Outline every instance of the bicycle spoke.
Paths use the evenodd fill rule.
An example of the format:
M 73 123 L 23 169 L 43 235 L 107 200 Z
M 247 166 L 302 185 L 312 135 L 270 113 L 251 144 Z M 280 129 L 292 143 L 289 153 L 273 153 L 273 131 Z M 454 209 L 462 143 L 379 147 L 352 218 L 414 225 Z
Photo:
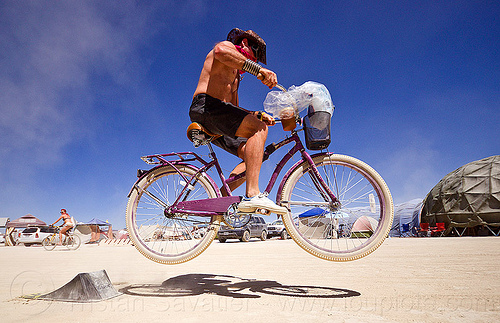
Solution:
M 161 200 L 161 199 L 157 197 L 148 190 L 141 190 L 136 184 L 136 188 L 142 193 L 144 193 L 148 196 L 154 201 L 158 204 L 164 207 L 166 207 L 169 205 L 165 203 Z

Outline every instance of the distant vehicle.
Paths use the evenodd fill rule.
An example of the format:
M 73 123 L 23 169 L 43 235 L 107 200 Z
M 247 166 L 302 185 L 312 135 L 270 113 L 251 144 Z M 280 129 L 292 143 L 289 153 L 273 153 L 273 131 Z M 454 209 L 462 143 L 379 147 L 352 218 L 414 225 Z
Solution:
M 218 233 L 218 240 L 222 243 L 229 239 L 239 239 L 243 242 L 248 242 L 252 238 L 260 238 L 260 240 L 265 241 L 267 238 L 267 225 L 265 221 L 262 217 L 258 216 L 252 215 L 250 221 L 244 227 L 231 229 L 228 226 L 222 225 Z
M 18 234 L 18 238 L 17 242 L 18 244 L 22 243 L 26 246 L 30 246 L 34 244 L 41 244 L 44 238 L 49 236 L 57 230 L 53 227 L 46 226 L 36 227 L 29 227 L 24 230 Z
M 279 219 L 274 221 L 269 225 L 268 226 L 268 234 L 267 238 L 270 238 L 278 236 L 282 239 L 284 240 L 289 238 L 288 234 L 286 230 L 282 220 Z

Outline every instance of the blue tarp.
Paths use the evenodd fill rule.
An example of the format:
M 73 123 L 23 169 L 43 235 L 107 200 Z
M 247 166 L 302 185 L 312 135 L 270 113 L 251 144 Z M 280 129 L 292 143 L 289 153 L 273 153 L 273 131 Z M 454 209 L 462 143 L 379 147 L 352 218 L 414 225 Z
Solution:
M 89 221 L 84 223 L 85 224 L 89 224 L 90 226 L 90 224 L 103 226 L 107 226 L 111 225 L 109 223 L 96 218 L 93 218 L 93 219 Z
M 300 218 L 316 216 L 322 216 L 326 214 L 327 212 L 328 211 L 324 209 L 317 207 L 319 208 L 314 208 L 300 214 L 299 217 Z

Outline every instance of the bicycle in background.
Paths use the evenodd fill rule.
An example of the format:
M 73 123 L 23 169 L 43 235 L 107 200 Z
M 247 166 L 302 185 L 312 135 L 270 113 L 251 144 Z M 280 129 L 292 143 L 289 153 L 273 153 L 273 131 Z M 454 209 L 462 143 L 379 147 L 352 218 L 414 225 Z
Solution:
M 81 244 L 81 239 L 76 235 L 74 235 L 74 228 L 68 231 L 67 230 L 68 235 L 63 235 L 62 244 L 64 246 L 70 250 L 75 250 L 79 248 Z M 50 251 L 52 250 L 60 243 L 59 232 L 62 228 L 60 226 L 56 226 L 54 232 L 50 235 L 45 238 L 42 242 L 42 246 L 43 246 L 45 250 Z

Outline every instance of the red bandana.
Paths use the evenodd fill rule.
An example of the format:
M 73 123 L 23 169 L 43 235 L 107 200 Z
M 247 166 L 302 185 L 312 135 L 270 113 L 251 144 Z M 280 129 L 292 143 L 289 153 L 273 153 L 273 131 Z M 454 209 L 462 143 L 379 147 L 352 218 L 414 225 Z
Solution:
M 240 46 L 239 45 L 235 45 L 236 49 L 247 58 L 255 62 L 257 62 L 257 59 L 253 57 L 246 51 Z M 245 71 L 239 70 L 239 74 L 241 74 L 245 73 Z

